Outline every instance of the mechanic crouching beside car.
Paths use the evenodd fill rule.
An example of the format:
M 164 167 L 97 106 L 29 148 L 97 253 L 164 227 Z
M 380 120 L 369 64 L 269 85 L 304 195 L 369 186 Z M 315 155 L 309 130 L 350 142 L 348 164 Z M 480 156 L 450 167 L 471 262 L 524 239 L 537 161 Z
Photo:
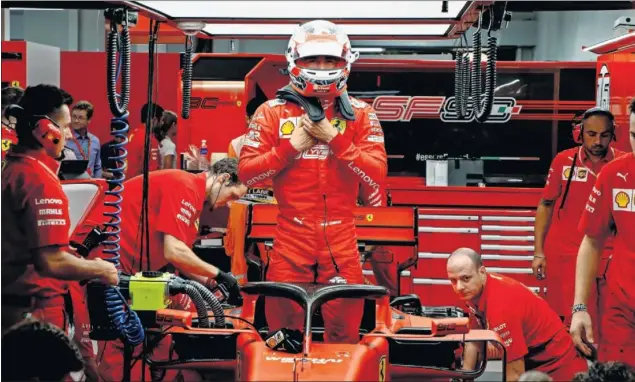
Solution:
M 487 272 L 482 262 L 481 255 L 468 248 L 459 248 L 448 257 L 447 268 L 448 277 L 455 292 L 461 300 L 465 302 L 470 316 L 472 328 L 493 330 L 498 334 L 504 343 L 507 354 L 506 375 L 508 381 L 517 381 L 525 371 L 534 370 L 544 372 L 557 381 L 570 381 L 577 372 L 587 371 L 587 363 L 577 352 L 571 337 L 559 317 L 544 300 L 520 282 L 508 277 Z M 486 355 L 481 353 L 479 345 L 467 343 L 464 358 L 464 369 L 474 369 L 479 358 Z
M 27 88 L 18 106 L 10 106 L 5 112 L 16 118 L 18 143 L 10 149 L 2 165 L 2 331 L 29 315 L 57 326 L 63 330 L 68 329 L 69 317 L 64 304 L 69 302 L 68 285 L 63 281 L 97 279 L 106 284 L 117 285 L 118 281 L 117 271 L 113 264 L 97 259 L 90 261 L 74 256 L 69 247 L 70 222 L 68 201 L 58 178 L 59 163 L 56 159 L 60 157 L 65 141 L 63 131 L 70 123 L 70 112 L 68 106 L 73 101 L 68 93 L 52 85 L 40 85 Z
M 122 214 L 120 228 L 120 258 L 122 271 L 127 274 L 134 274 L 140 271 L 168 271 L 168 265 L 172 265 L 184 275 L 210 288 L 217 282 L 223 284 L 230 293 L 229 303 L 233 305 L 242 305 L 242 300 L 237 282 L 233 276 L 202 260 L 191 250 L 198 233 L 198 223 L 202 210 L 225 206 L 228 202 L 239 199 L 247 189 L 238 181 L 237 160 L 225 158 L 217 162 L 206 171 L 198 174 L 193 174 L 182 170 L 172 169 L 153 171 L 149 173 L 148 220 L 149 248 L 140 259 L 142 242 L 141 223 L 143 176 L 138 176 L 124 182 L 123 199 L 121 206 Z M 123 344 L 119 341 L 109 341 L 105 345 L 100 357 L 99 374 L 105 381 L 121 380 L 123 369 Z M 167 359 L 170 343 L 162 341 L 153 352 L 160 359 Z M 99 222 L 105 207 L 93 211 L 89 217 L 90 222 Z M 134 367 L 131 376 L 132 380 L 141 380 L 141 367 Z M 101 246 L 90 252 L 91 257 L 101 252 Z

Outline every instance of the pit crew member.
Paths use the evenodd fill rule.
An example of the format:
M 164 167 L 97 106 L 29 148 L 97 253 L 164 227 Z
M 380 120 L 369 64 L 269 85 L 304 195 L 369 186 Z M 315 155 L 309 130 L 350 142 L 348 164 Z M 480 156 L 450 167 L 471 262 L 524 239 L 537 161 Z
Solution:
M 270 100 L 257 109 L 241 152 L 239 175 L 248 188 L 271 180 L 280 211 L 267 273 L 266 281 L 305 282 L 341 282 L 364 284 L 356 239 L 354 213 L 359 183 L 381 184 L 387 172 L 387 162 L 383 135 L 380 124 L 371 106 L 350 97 L 344 92 L 351 65 L 359 57 L 351 49 L 348 37 L 335 25 L 327 21 L 317 20 L 301 25 L 291 38 L 286 52 L 292 90 L 303 97 L 316 97 L 326 117 L 315 123 L 310 121 L 305 112 L 297 103 L 279 99 Z M 347 300 L 336 300 L 325 305 L 322 310 L 325 323 L 325 341 L 356 343 L 359 339 L 359 327 L 363 311 L 363 301 Z M 285 327 L 302 330 L 302 309 L 292 301 L 268 298 L 266 304 L 266 317 L 272 331 Z M 354 120 L 347 120 L 336 105 L 346 101 L 351 103 Z
M 90 261 L 79 258 L 70 251 L 69 245 L 70 223 L 68 201 L 57 176 L 59 162 L 55 159 L 60 156 L 65 142 L 63 131 L 70 123 L 70 113 L 68 105 L 73 101 L 68 93 L 52 85 L 40 85 L 27 88 L 18 106 L 13 106 L 6 111 L 17 119 L 18 144 L 11 148 L 2 164 L 2 229 L 2 325 L 3 329 L 20 320 L 26 313 L 66 330 L 68 319 L 65 309 L 65 298 L 68 294 L 66 280 L 98 279 L 107 284 L 116 285 L 118 281 L 117 269 L 110 263 L 99 260 Z
M 1 158 L 4 159 L 6 153 L 12 145 L 17 144 L 17 135 L 15 131 L 15 117 L 6 117 L 4 113 L 8 106 L 17 104 L 24 92 L 22 88 L 16 87 L 7 87 L 2 90 L 1 98 L 2 116 L 1 145 Z
M 610 146 L 615 136 L 614 116 L 608 111 L 600 108 L 591 108 L 584 113 L 578 131 L 574 131 L 574 137 L 582 145 L 559 152 L 552 162 L 547 181 L 537 211 L 535 222 L 535 252 L 532 266 L 534 273 L 539 280 L 546 276 L 548 293 L 546 298 L 551 307 L 564 319 L 567 326 L 570 322 L 570 310 L 574 299 L 575 259 L 584 234 L 577 232 L 577 225 L 593 185 L 601 169 L 608 163 L 624 153 Z M 599 267 L 598 280 L 592 285 L 589 311 L 595 320 L 599 314 L 599 296 L 607 263 L 610 256 L 610 250 L 605 250 L 602 258 L 603 266 Z M 547 274 L 547 267 L 552 271 Z
M 575 296 L 572 321 L 570 330 L 577 347 L 585 354 L 591 354 L 592 350 L 590 344 L 595 343 L 596 339 L 588 306 L 589 293 L 606 239 L 615 231 L 613 256 L 607 273 L 607 292 L 601 324 L 602 336 L 599 342 L 598 357 L 600 361 L 621 361 L 635 368 L 635 276 L 635 99 L 630 104 L 630 142 L 633 152 L 624 155 L 605 166 L 599 176 L 591 193 L 578 228 L 585 234 L 578 253 L 576 273 Z
M 448 259 L 447 266 L 448 279 L 459 298 L 466 303 L 473 324 L 477 327 L 495 331 L 503 341 L 507 352 L 506 372 L 508 381 L 517 381 L 526 370 L 537 370 L 548 374 L 555 380 L 562 381 L 571 380 L 576 373 L 587 370 L 587 363 L 577 352 L 571 338 L 559 317 L 544 300 L 520 282 L 505 276 L 487 272 L 482 262 L 481 255 L 468 248 L 460 248 L 453 252 Z M 476 353 L 480 353 L 478 345 L 473 344 L 465 348 L 464 367 L 468 369 L 476 366 Z
M 237 160 L 225 158 L 212 165 L 209 170 L 199 174 L 194 174 L 175 169 L 154 171 L 149 173 L 149 204 L 148 219 L 150 244 L 142 259 L 140 258 L 141 248 L 140 220 L 142 204 L 143 175 L 124 182 L 121 223 L 120 244 L 121 268 L 124 273 L 133 274 L 142 270 L 163 271 L 169 263 L 189 277 L 211 288 L 213 280 L 226 286 L 230 293 L 230 303 L 234 305 L 242 304 L 237 282 L 233 276 L 202 260 L 191 249 L 198 233 L 198 220 L 204 207 L 211 209 L 224 206 L 230 201 L 238 199 L 242 194 L 242 188 L 237 175 Z M 123 346 L 119 341 L 111 341 L 105 344 L 99 367 L 100 376 L 106 380 L 122 380 Z M 99 207 L 88 218 L 93 222 L 104 210 Z M 140 368 L 134 368 L 132 377 L 140 377 Z M 100 252 L 97 247 L 90 255 Z
M 149 106 L 146 102 L 141 110 L 141 124 L 135 129 L 131 133 L 129 137 L 127 165 L 125 172 L 127 180 L 143 173 L 145 146 L 146 124 Z M 150 149 L 149 172 L 158 169 L 158 144 L 152 137 L 150 140 Z M 152 118 L 150 122 L 151 130 L 160 123 L 164 110 L 160 105 L 152 104 Z

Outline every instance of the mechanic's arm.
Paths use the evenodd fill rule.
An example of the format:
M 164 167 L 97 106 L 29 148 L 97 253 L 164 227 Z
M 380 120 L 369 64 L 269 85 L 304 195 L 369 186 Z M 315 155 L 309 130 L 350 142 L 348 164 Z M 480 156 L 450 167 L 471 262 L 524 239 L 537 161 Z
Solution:
M 592 284 L 596 277 L 600 257 L 603 250 L 605 241 L 610 233 L 610 228 L 613 224 L 612 207 L 612 199 L 611 190 L 608 185 L 608 176 L 606 172 L 601 171 L 591 192 L 579 223 L 578 230 L 585 234 L 579 250 L 576 264 L 575 295 L 574 304 L 585 304 L 587 303 Z
M 595 282 L 599 262 L 604 246 L 606 236 L 595 238 L 585 235 L 578 252 L 576 265 L 575 292 L 574 304 L 587 304 L 591 288 Z
M 359 177 L 362 183 L 375 184 L 381 184 L 386 176 L 387 172 L 387 156 L 384 144 L 384 135 L 374 110 L 369 106 L 364 111 L 358 115 L 360 126 L 360 130 L 354 138 L 352 142 L 342 134 L 338 134 L 332 139 L 328 143 L 336 157 L 341 160 L 348 162 L 348 166 L 353 173 Z
M 476 370 L 476 367 L 481 356 L 481 347 L 478 343 L 474 342 L 469 342 L 465 344 L 463 355 L 463 370 L 470 371 Z
M 561 182 L 557 174 L 562 174 L 562 168 L 560 154 L 552 161 L 546 183 L 542 193 L 542 197 L 537 208 L 535 220 L 534 233 L 535 238 L 534 247 L 534 258 L 532 262 L 533 273 L 539 280 L 546 276 L 547 260 L 544 251 L 544 244 L 551 224 L 555 203 L 561 193 Z
M 35 268 L 38 273 L 43 276 L 64 280 L 70 280 L 79 281 L 89 279 L 98 279 L 111 285 L 117 285 L 118 282 L 117 271 L 113 264 L 100 260 L 88 260 L 76 257 L 57 246 L 40 249 L 36 251 L 35 258 Z
M 552 216 L 554 208 L 555 200 L 541 199 L 536 212 L 535 223 L 535 244 L 534 242 L 536 256 L 544 256 L 544 243 L 552 220 Z
M 172 264 L 189 277 L 193 277 L 196 281 L 205 280 L 210 277 L 215 278 L 218 276 L 219 272 L 218 268 L 202 260 L 182 241 L 169 234 L 164 234 L 164 255 L 166 260 Z
M 260 183 L 264 183 L 275 176 L 291 162 L 297 154 L 297 150 L 294 148 L 289 139 L 279 139 L 278 135 L 279 123 L 279 118 L 273 111 L 270 105 L 266 102 L 257 109 L 254 116 L 262 116 L 257 119 L 253 119 L 249 126 L 249 133 L 245 138 L 241 150 L 239 164 L 239 178 L 246 186 L 251 187 Z
M 525 372 L 525 366 L 524 357 L 507 363 L 506 368 L 506 381 L 510 381 L 510 382 L 519 380 L 521 375 Z

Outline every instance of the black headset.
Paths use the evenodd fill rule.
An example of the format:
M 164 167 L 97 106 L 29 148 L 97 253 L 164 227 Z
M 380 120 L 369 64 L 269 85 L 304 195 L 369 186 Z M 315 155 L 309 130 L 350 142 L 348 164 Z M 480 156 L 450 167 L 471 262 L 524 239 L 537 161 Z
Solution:
M 611 124 L 611 133 L 612 137 L 611 140 L 616 141 L 616 135 L 615 133 L 616 127 L 614 115 L 608 110 L 604 108 L 600 107 L 594 107 L 585 111 L 582 115 L 580 123 L 574 125 L 573 134 L 574 141 L 577 143 L 582 143 L 583 139 L 584 127 L 584 121 L 592 116 L 597 115 L 601 115 L 605 116 L 610 120 Z

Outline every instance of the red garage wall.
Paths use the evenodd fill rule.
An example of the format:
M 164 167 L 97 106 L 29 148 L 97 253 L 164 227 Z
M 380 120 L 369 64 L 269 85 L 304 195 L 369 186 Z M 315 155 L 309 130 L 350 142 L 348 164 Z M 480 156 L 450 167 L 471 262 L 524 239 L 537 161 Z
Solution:
M 98 136 L 102 144 L 110 140 L 110 121 L 112 117 L 108 103 L 106 73 L 106 52 L 61 52 L 61 87 L 72 95 L 75 101 L 86 100 L 94 104 L 95 110 L 90 129 L 92 133 Z M 155 101 L 167 110 L 177 111 L 180 100 L 178 96 L 177 88 L 179 84 L 178 78 L 180 57 L 178 53 L 164 53 L 158 55 L 158 64 L 156 68 Z M 129 110 L 129 123 L 133 129 L 141 123 L 141 108 L 147 101 L 148 67 L 148 53 L 131 53 L 131 84 Z

